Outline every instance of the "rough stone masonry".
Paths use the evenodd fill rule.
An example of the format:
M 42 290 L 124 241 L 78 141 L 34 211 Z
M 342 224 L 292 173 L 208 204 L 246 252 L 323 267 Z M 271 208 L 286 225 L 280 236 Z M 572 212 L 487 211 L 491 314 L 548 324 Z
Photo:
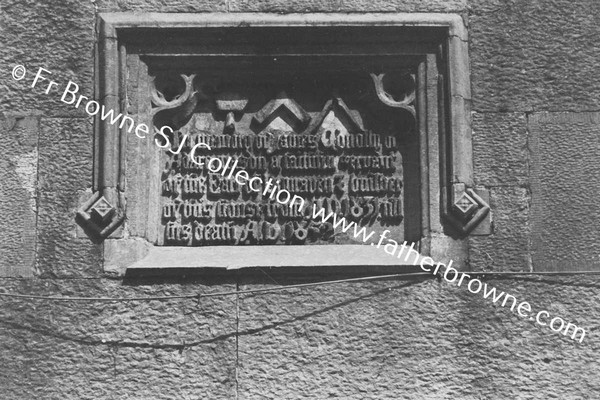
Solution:
M 74 218 L 79 207 L 93 195 L 95 123 L 83 110 L 71 108 L 40 90 L 26 90 L 9 75 L 14 64 L 48 68 L 57 82 L 77 81 L 82 93 L 95 94 L 99 12 L 325 14 L 342 13 L 439 13 L 460 15 L 468 31 L 473 170 L 474 183 L 489 188 L 493 230 L 490 236 L 469 236 L 465 269 L 490 272 L 597 271 L 600 265 L 598 182 L 600 81 L 596 70 L 600 60 L 597 44 L 599 9 L 594 0 L 507 2 L 489 0 L 423 1 L 357 0 L 335 1 L 157 1 L 33 2 L 1 0 L 0 77 L 0 184 L 0 290 L 31 295 L 98 297 L 140 297 L 270 287 L 275 283 L 261 271 L 257 275 L 161 277 L 133 281 L 107 273 L 103 255 L 111 252 L 124 263 L 144 255 L 146 242 L 135 237 L 125 251 L 111 240 L 91 240 Z M 583 345 L 517 318 L 508 311 L 443 281 L 415 279 L 339 284 L 270 294 L 207 298 L 201 301 L 57 302 L 0 297 L 0 397 L 8 399 L 168 399 L 172 398 L 271 399 L 458 399 L 571 399 L 594 398 L 600 390 L 598 352 L 599 278 L 586 274 L 574 276 L 533 276 L 516 279 L 485 278 L 486 282 L 589 329 Z M 305 282 L 306 276 L 284 274 L 271 277 L 279 284 Z M 142 213 L 129 203 L 131 216 Z M 137 190 L 133 179 L 126 189 Z M 124 161 L 132 166 L 135 154 Z M 146 86 L 128 89 L 143 92 Z

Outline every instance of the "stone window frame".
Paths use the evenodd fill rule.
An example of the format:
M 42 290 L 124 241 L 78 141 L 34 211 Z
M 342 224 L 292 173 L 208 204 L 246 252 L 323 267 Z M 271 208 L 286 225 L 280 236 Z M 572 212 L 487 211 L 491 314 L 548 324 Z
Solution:
M 458 267 L 466 265 L 468 250 L 467 235 L 486 235 L 491 233 L 489 193 L 484 187 L 474 187 L 472 156 L 470 104 L 471 100 L 467 29 L 461 16 L 453 14 L 424 13 L 372 14 L 318 14 L 206 13 L 192 14 L 145 13 L 99 13 L 98 18 L 98 32 L 96 78 L 96 96 L 107 108 L 123 113 L 127 46 L 122 40 L 125 33 L 151 29 L 191 29 L 239 27 L 254 29 L 277 27 L 292 29 L 299 27 L 376 27 L 421 28 L 428 32 L 443 32 L 437 51 L 422 55 L 427 59 L 419 67 L 420 79 L 417 90 L 426 91 L 416 109 L 428 117 L 419 119 L 419 130 L 428 133 L 421 137 L 421 153 L 424 158 L 421 174 L 422 194 L 422 238 L 419 251 L 440 261 L 452 258 Z M 255 266 L 295 266 L 346 267 L 363 265 L 398 266 L 398 260 L 390 255 L 386 261 L 379 256 L 374 264 L 362 245 L 345 245 L 346 261 L 334 256 L 330 249 L 338 246 L 310 246 L 310 251 L 298 248 L 307 246 L 222 246 L 226 252 L 210 247 L 157 247 L 140 238 L 123 237 L 122 225 L 126 214 L 124 160 L 127 149 L 123 131 L 116 126 L 96 118 L 95 130 L 93 195 L 78 211 L 77 218 L 88 234 L 104 242 L 104 270 L 110 274 L 124 274 L 128 269 L 177 268 L 224 268 L 233 269 Z M 429 102 L 429 86 L 438 87 L 437 102 Z M 270 252 L 274 256 L 264 259 L 265 252 Z

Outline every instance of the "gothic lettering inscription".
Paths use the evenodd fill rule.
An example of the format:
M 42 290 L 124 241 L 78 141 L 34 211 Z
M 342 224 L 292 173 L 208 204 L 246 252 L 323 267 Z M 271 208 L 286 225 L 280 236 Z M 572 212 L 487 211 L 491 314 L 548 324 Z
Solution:
M 163 244 L 181 246 L 285 244 L 342 244 L 359 242 L 350 232 L 340 232 L 331 223 L 312 218 L 313 207 L 323 208 L 326 215 L 332 212 L 355 223 L 359 229 L 365 227 L 366 231 L 387 229 L 400 231 L 403 218 L 403 191 L 402 158 L 394 132 L 374 132 L 364 127 L 359 112 L 350 110 L 339 97 L 328 101 L 322 110 L 308 112 L 283 92 L 254 113 L 241 111 L 248 101 L 235 107 L 228 103 L 216 102 L 216 110 L 223 110 L 226 114 L 221 120 L 212 113 L 194 113 L 186 125 L 173 132 L 168 148 L 163 150 L 161 178 L 161 224 L 163 231 Z M 263 195 L 265 184 L 270 178 L 279 188 L 306 200 L 302 210 L 297 204 L 282 204 L 272 191 Z M 214 172 L 215 165 L 236 165 L 236 171 L 244 170 L 252 183 L 240 185 L 226 170 Z M 207 144 L 194 152 L 195 158 L 191 160 L 190 151 L 200 143 Z

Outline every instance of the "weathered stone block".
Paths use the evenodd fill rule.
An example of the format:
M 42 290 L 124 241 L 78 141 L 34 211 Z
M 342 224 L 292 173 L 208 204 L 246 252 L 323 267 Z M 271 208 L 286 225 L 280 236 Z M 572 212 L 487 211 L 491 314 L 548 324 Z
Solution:
M 526 186 L 528 182 L 529 167 L 528 162 L 527 133 L 526 116 L 522 113 L 499 114 L 495 113 L 473 113 L 473 139 L 474 173 L 476 183 L 486 186 Z
M 3 298 L 0 313 L 0 358 L 4 366 L 0 372 L 0 382 L 3 398 L 73 399 L 143 398 L 162 399 L 196 397 L 227 399 L 235 397 L 235 296 L 219 298 L 205 298 L 197 305 L 195 300 L 120 302 L 53 302 Z M 1 286 L 9 291 L 39 295 L 101 297 L 117 297 L 178 295 L 215 290 L 202 285 L 176 284 L 163 284 L 133 287 L 123 286 L 121 282 L 95 279 L 66 279 L 68 280 L 2 281 Z M 234 291 L 234 285 L 221 285 L 217 291 Z
M 36 216 L 38 208 L 38 192 L 37 188 L 38 170 L 38 152 L 39 114 L 8 113 L 0 119 L 0 154 L 0 214 L 2 220 L 0 224 L 0 276 L 31 276 L 34 272 L 36 249 Z
M 577 270 L 600 270 L 600 204 L 597 199 L 600 194 L 600 170 L 598 159 L 600 152 L 600 112 L 581 113 L 561 112 L 559 113 L 535 113 L 528 119 L 528 129 L 531 135 L 531 162 L 532 166 L 531 187 L 531 231 L 533 265 L 536 270 L 562 271 Z
M 500 271 L 527 271 L 531 270 L 530 251 L 530 228 L 529 224 L 530 212 L 530 194 L 527 188 L 517 187 L 495 187 L 490 190 L 491 198 L 491 206 L 494 211 L 492 222 L 493 226 L 493 235 L 486 237 L 469 237 L 470 249 L 469 256 L 471 269 L 475 271 L 489 270 Z
M 192 1 L 174 0 L 166 1 L 162 0 L 98 0 L 98 11 L 105 12 L 128 11 L 159 12 L 209 12 L 225 12 L 229 10 L 229 6 L 230 0 L 196 0 Z
M 0 59 L 3 64 L 0 85 L 3 89 L 0 98 L 0 111 L 31 110 L 42 110 L 45 116 L 86 115 L 81 106 L 78 110 L 60 101 L 62 92 L 54 87 L 47 95 L 45 92 L 48 81 L 39 82 L 34 89 L 30 87 L 38 68 L 42 67 L 51 72 L 49 78 L 59 83 L 63 90 L 71 79 L 80 86 L 80 93 L 92 98 L 94 91 L 93 69 L 94 63 L 94 7 L 92 2 L 65 1 L 49 3 L 8 0 L 2 2 L 1 12 L 2 35 L 0 47 Z M 11 76 L 11 69 L 18 64 L 24 65 L 28 72 L 26 78 L 16 82 Z
M 38 224 L 38 258 L 37 263 L 39 271 L 42 275 L 59 276 L 95 276 L 101 273 L 100 265 L 101 261 L 100 245 L 92 242 L 87 238 L 77 238 L 77 226 L 75 220 L 75 213 L 79 205 L 80 194 L 90 187 L 92 174 L 92 148 L 93 144 L 91 119 L 43 118 L 40 136 L 39 189 L 40 190 Z
M 178 302 L 72 303 L 0 298 L 0 397 L 10 399 L 207 398 L 211 399 L 384 398 L 428 399 L 535 398 L 581 399 L 600 392 L 597 317 L 600 312 L 599 279 L 588 276 L 580 278 L 526 278 L 485 281 L 559 317 L 590 329 L 582 345 L 527 321 L 467 290 L 432 280 L 386 291 L 397 282 L 352 284 L 241 297 L 237 315 L 235 297 Z M 471 269 L 524 271 L 534 269 L 598 268 L 597 195 L 598 116 L 594 113 L 530 116 L 526 133 L 523 113 L 541 110 L 597 110 L 600 103 L 600 81 L 597 70 L 598 3 L 594 0 L 509 2 L 500 0 L 449 1 L 245 1 L 119 0 L 47 3 L 5 0 L 0 7 L 2 75 L 0 79 L 0 111 L 21 112 L 28 116 L 11 129 L 2 129 L 0 172 L 0 269 L 5 262 L 30 268 L 35 243 L 21 235 L 34 233 L 31 183 L 39 130 L 31 117 L 40 109 L 46 117 L 80 115 L 55 96 L 10 79 L 10 67 L 17 63 L 50 69 L 59 82 L 76 81 L 85 96 L 93 93 L 95 3 L 100 10 L 160 12 L 251 11 L 282 13 L 324 11 L 361 12 L 427 11 L 469 12 L 474 110 L 474 183 L 491 186 L 494 236 L 469 238 Z M 87 279 L 0 279 L 2 290 L 39 295 L 101 296 L 136 296 L 235 290 L 235 285 L 208 286 L 193 279 L 183 283 L 136 282 L 96 279 L 102 256 L 97 246 L 77 234 L 73 216 L 81 198 L 91 191 L 92 120 L 46 118 L 39 142 L 39 267 L 44 277 Z M 261 288 L 260 284 L 241 281 L 241 288 Z
M 449 1 L 435 0 L 429 0 L 425 1 L 413 0 L 400 2 L 392 0 L 378 0 L 374 1 L 356 0 L 345 1 L 341 0 L 325 1 L 327 0 L 311 0 L 307 1 L 301 0 L 290 1 L 274 0 L 262 0 L 258 1 L 244 0 L 231 0 L 229 3 L 229 10 L 235 12 L 463 12 L 466 8 L 467 0 L 453 0 Z
M 588 0 L 573 1 L 569 0 L 514 2 L 477 0 L 471 2 L 470 27 L 470 43 L 473 91 L 473 109 L 479 112 L 487 111 L 498 112 L 515 111 L 520 112 L 546 110 L 594 110 L 600 108 L 600 80 L 596 67 L 600 62 L 600 54 L 596 48 L 596 38 L 600 31 L 597 21 L 600 12 L 597 2 Z
M 433 393 L 436 379 L 450 378 L 455 370 L 450 360 L 454 351 L 443 344 L 433 346 L 434 338 L 444 327 L 447 317 L 437 306 L 443 297 L 436 288 L 438 284 L 434 280 L 421 283 L 380 282 L 335 285 L 254 296 L 243 296 L 240 300 L 239 362 L 240 366 L 239 379 L 240 396 L 247 399 L 310 398 L 376 399 L 395 398 L 400 392 L 407 398 L 427 397 L 427 393 Z M 407 371 L 428 371 L 416 382 Z M 456 394 L 459 387 L 445 389 Z M 448 362 L 442 368 L 440 357 Z M 422 320 L 422 315 L 428 315 L 427 321 Z

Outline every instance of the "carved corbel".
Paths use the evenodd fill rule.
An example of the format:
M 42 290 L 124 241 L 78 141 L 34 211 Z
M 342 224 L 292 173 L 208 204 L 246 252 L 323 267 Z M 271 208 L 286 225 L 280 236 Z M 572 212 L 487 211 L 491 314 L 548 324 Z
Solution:
M 442 190 L 442 216 L 462 235 L 466 235 L 470 233 L 482 223 L 487 217 L 489 220 L 490 207 L 486 200 L 482 197 L 489 197 L 488 193 L 486 189 L 479 189 L 475 190 L 467 187 L 464 183 L 452 183 L 450 198 L 447 198 L 446 190 Z M 486 224 L 481 234 L 489 234 L 490 224 Z
M 109 194 L 98 191 L 93 194 L 83 205 L 77 212 L 77 217 L 82 223 L 84 227 L 100 238 L 106 238 L 122 223 L 125 217 L 123 210 L 109 202 L 104 194 Z M 102 192 L 109 192 L 108 189 Z

